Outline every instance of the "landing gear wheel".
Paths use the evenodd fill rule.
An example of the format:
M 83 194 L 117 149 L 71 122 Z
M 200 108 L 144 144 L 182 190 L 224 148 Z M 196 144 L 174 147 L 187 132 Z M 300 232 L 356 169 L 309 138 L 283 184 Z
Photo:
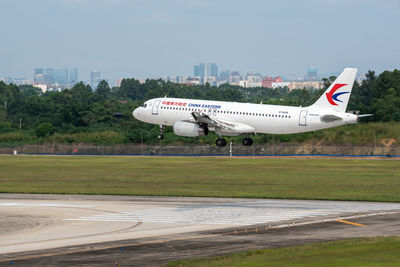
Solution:
M 250 138 L 247 137 L 242 140 L 242 144 L 245 146 L 251 146 L 253 144 L 253 140 Z
M 219 147 L 223 147 L 227 145 L 227 141 L 225 139 L 221 138 L 220 138 L 216 140 L 216 145 Z
M 164 125 L 160 125 L 160 134 L 158 134 L 157 139 L 160 140 L 164 139 L 164 133 L 163 135 L 165 127 Z

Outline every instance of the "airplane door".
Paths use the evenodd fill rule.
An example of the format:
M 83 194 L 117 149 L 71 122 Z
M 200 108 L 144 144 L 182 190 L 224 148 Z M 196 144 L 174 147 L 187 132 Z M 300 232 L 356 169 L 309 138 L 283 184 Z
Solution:
M 158 115 L 158 111 L 161 100 L 156 100 L 153 105 L 152 110 L 152 114 L 154 115 Z
M 307 126 L 306 120 L 308 111 L 306 110 L 301 110 L 299 120 L 299 126 Z

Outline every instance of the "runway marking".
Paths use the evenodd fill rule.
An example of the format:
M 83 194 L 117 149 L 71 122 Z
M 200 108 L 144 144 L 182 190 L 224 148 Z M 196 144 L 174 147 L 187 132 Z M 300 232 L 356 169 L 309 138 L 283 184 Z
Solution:
M 337 214 L 360 212 L 368 212 L 380 210 L 392 210 L 399 207 L 399 205 L 377 203 L 368 203 L 354 207 L 354 203 L 340 202 L 313 202 L 313 207 L 305 202 L 295 202 L 285 207 L 282 207 L 282 201 L 270 201 L 267 205 L 262 201 L 251 201 L 247 202 L 223 204 L 187 204 L 174 207 L 168 207 L 141 209 L 139 210 L 101 214 L 64 219 L 70 221 L 107 222 L 127 222 L 140 219 L 145 223 L 149 222 L 160 223 L 177 223 L 196 224 L 223 225 L 242 226 L 267 223 L 290 220 L 309 217 L 313 218 L 318 217 Z
M 365 226 L 367 225 L 357 223 L 344 220 L 340 219 L 339 219 L 335 221 L 339 222 L 352 225 L 359 226 Z
M 45 203 L 16 203 L 12 202 L 14 203 L 0 203 L 0 206 L 4 206 L 21 207 L 59 207 L 78 208 L 86 208 L 93 207 L 90 205 L 82 205 L 76 204 L 78 205 L 63 204 Z
M 175 241 L 191 240 L 192 239 L 213 237 L 236 234 L 244 233 L 248 233 L 253 231 L 257 232 L 261 232 L 261 228 L 255 228 L 258 230 L 243 230 L 218 233 L 201 235 L 199 234 L 188 236 L 181 237 L 160 239 L 151 241 L 138 242 L 123 244 L 110 245 L 102 247 L 97 247 L 78 249 L 67 251 L 45 253 L 41 254 L 24 256 L 18 257 L 9 257 L 5 259 L 0 259 L 0 262 L 8 262 L 11 260 L 15 261 L 32 259 L 44 257 L 48 257 L 62 255 L 68 255 L 78 253 L 104 250 L 123 247 L 138 247 L 138 246 L 155 244 L 164 243 Z M 398 209 L 397 211 L 393 211 L 379 212 L 360 215 L 355 215 L 344 217 L 339 220 L 346 219 L 350 219 L 383 215 L 395 214 L 399 214 L 400 212 Z M 302 226 L 329 222 L 338 221 L 337 217 L 332 219 L 323 219 L 310 221 L 306 221 L 297 223 L 293 222 L 290 227 Z M 280 225 L 273 225 L 265 226 L 264 231 L 274 230 L 288 227 L 288 224 L 282 224 Z
M 150 222 L 200 224 L 217 225 L 233 225 L 242 226 L 296 219 L 310 217 L 316 217 L 328 215 L 340 212 L 336 210 L 328 210 L 322 209 L 310 210 L 306 209 L 302 210 L 272 208 L 250 207 L 230 207 L 207 205 L 199 205 L 195 206 L 170 208 L 158 208 L 132 211 L 122 212 L 111 214 L 98 214 L 86 217 L 66 218 L 67 221 L 81 221 L 104 222 L 128 222 L 140 219 L 145 223 Z

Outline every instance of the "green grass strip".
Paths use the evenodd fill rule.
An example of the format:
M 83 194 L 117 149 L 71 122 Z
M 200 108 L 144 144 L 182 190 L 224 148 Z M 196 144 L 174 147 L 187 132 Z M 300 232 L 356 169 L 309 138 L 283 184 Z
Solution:
M 399 266 L 400 260 L 400 237 L 377 237 L 373 238 L 361 238 L 330 242 L 324 242 L 297 246 L 250 251 L 207 259 L 184 260 L 170 263 L 167 266 L 182 267 L 188 266 L 197 267 L 205 266 L 209 267 L 226 266 L 250 266 L 254 267 L 261 266 Z
M 31 193 L 94 194 L 175 196 L 241 197 L 258 198 L 317 199 L 340 200 L 389 201 L 400 202 L 400 161 L 387 159 L 372 160 L 354 159 L 259 158 L 186 157 L 127 157 L 105 156 L 12 156 L 0 156 L 0 192 Z

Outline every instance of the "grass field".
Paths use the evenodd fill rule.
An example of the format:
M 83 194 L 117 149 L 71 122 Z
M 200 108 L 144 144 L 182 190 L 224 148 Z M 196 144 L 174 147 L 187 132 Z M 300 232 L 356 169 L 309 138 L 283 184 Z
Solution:
M 316 199 L 344 200 L 400 201 L 400 161 L 387 159 L 371 160 L 349 159 L 254 158 L 190 157 L 127 157 L 105 156 L 18 156 L 2 155 L 0 159 L 0 192 L 35 193 L 101 194 L 130 195 L 189 196 L 241 197 L 270 198 Z
M 199 267 L 202 266 L 212 267 L 217 266 L 399 266 L 400 258 L 400 237 L 379 237 L 377 238 L 371 238 L 351 239 L 340 241 L 319 243 L 297 246 L 273 249 L 257 250 L 213 258 L 207 259 L 202 259 L 188 260 L 169 263 L 168 266 L 182 267 L 187 266 Z

